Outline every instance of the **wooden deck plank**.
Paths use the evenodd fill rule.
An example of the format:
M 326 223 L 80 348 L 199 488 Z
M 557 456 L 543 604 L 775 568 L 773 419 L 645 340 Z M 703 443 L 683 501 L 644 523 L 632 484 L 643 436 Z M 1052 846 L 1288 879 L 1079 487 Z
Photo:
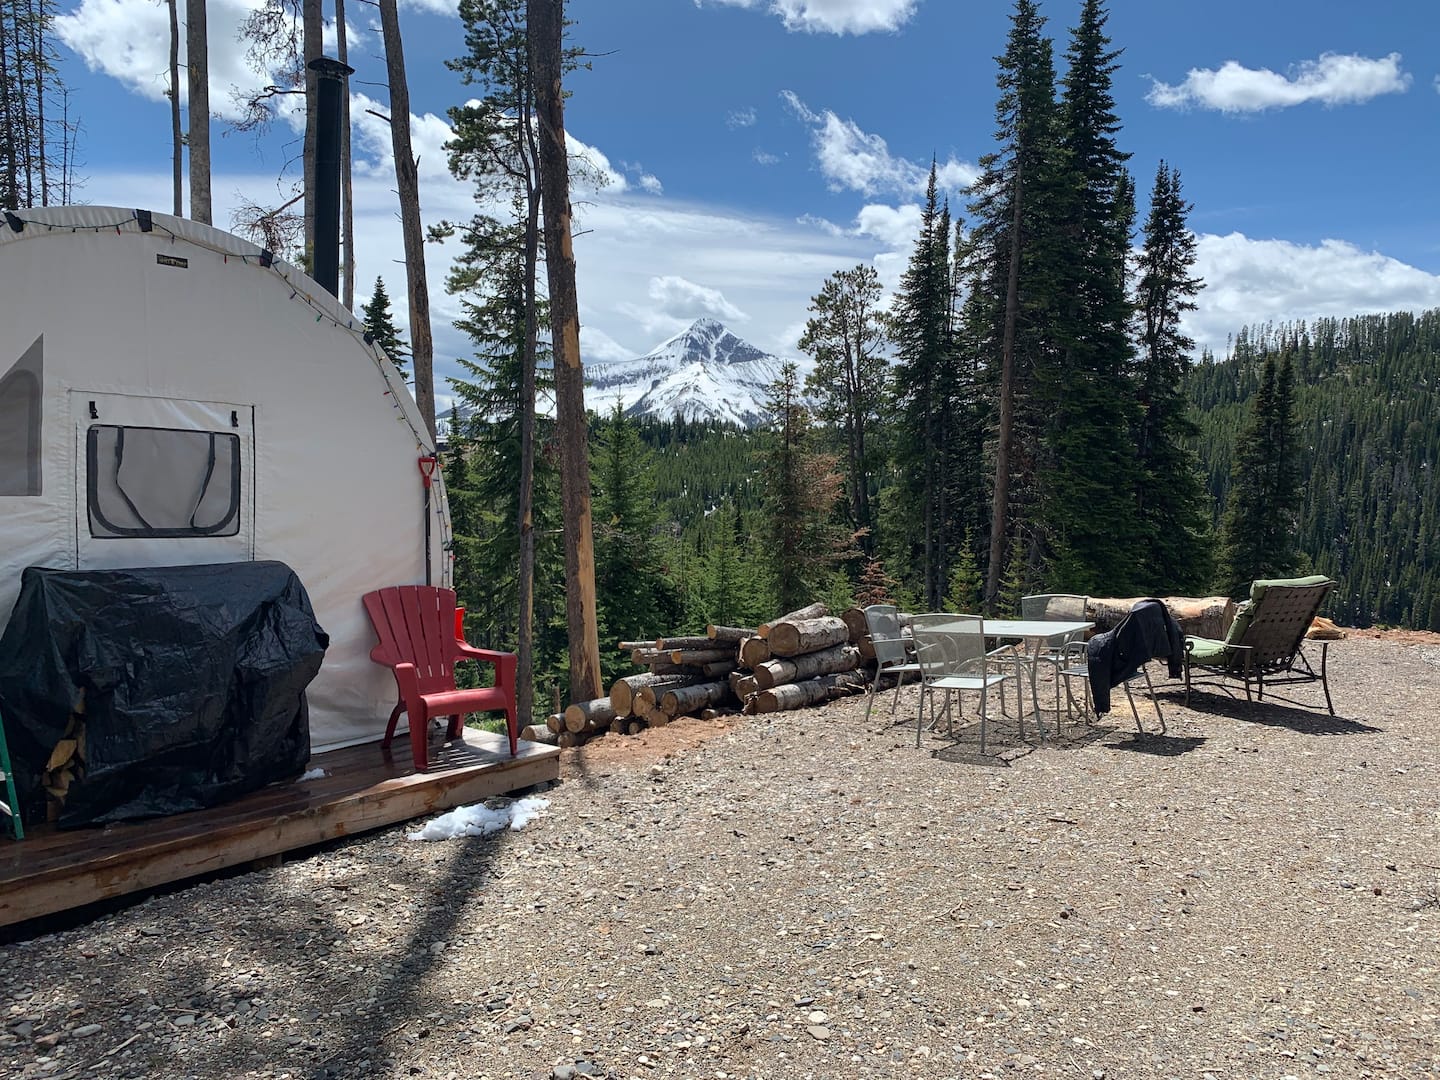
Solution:
M 309 765 L 327 770 L 324 778 L 273 785 L 224 806 L 97 829 L 60 830 L 37 825 L 22 842 L 0 843 L 0 926 L 77 907 L 392 824 L 558 778 L 558 749 L 522 741 L 514 760 L 501 736 L 466 728 L 464 741 L 432 747 L 430 772 L 415 773 L 406 745 L 397 742 L 388 760 L 376 742 L 315 755 Z

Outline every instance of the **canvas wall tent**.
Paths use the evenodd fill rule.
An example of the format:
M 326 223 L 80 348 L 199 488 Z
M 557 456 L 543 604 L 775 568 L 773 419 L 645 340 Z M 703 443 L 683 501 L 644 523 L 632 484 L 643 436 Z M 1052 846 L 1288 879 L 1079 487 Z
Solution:
M 89 569 L 274 559 L 297 572 L 332 643 L 309 695 L 313 747 L 318 751 L 379 737 L 395 699 L 391 674 L 367 658 L 375 639 L 360 601 L 365 592 L 387 585 L 425 582 L 427 509 L 418 461 L 434 450 L 404 381 L 378 348 L 364 342 L 360 321 L 299 271 L 219 229 L 157 213 L 90 206 L 18 211 L 0 223 L 0 627 L 10 616 L 24 566 Z M 443 485 L 437 478 L 428 503 L 429 561 L 435 584 L 449 584 L 449 521 Z

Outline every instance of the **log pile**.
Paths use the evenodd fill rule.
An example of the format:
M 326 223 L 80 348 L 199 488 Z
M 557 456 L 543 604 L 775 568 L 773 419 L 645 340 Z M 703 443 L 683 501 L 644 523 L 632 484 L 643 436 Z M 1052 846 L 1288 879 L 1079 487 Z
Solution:
M 804 707 L 862 691 L 866 685 L 859 642 L 864 636 L 863 615 L 857 626 L 850 611 L 845 618 L 830 616 L 824 604 L 813 604 L 752 628 L 708 626 L 705 635 L 663 637 L 652 641 L 622 641 L 617 644 L 643 672 L 622 677 L 610 685 L 608 697 L 572 704 L 540 725 L 526 728 L 521 737 L 562 747 L 573 746 L 602 733 L 634 734 L 685 717 L 712 719 L 737 712 L 768 713 Z

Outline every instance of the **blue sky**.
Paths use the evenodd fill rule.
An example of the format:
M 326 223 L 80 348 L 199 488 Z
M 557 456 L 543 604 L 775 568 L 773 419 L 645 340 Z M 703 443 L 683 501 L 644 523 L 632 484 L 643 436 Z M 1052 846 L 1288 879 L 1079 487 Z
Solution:
M 995 56 L 1003 50 L 1012 5 L 1004 0 L 570 0 L 574 42 L 593 54 L 591 69 L 573 75 L 566 123 L 576 146 L 611 182 L 577 196 L 582 345 L 591 362 L 639 355 L 701 315 L 718 317 L 762 348 L 792 356 L 810 297 L 832 271 L 867 261 L 895 284 L 913 241 L 925 171 L 934 155 L 959 213 L 979 157 L 994 147 Z M 1114 84 L 1122 133 L 1143 203 L 1162 157 L 1180 169 L 1207 283 L 1190 331 L 1218 353 L 1242 324 L 1440 305 L 1440 11 L 1433 0 L 1206 0 L 1111 0 L 1109 33 L 1123 53 Z M 165 90 L 166 15 L 153 0 L 60 0 L 64 68 L 82 122 L 83 200 L 168 209 L 169 139 Z M 387 132 L 364 108 L 387 108 L 373 6 L 349 4 L 356 131 L 359 291 L 382 274 L 393 295 L 404 295 Z M 445 63 L 461 44 L 453 0 L 400 0 L 426 221 L 468 215 L 472 196 L 444 170 L 445 109 L 467 96 Z M 228 132 L 222 116 L 214 125 L 216 223 L 224 225 L 239 196 L 275 203 L 287 198 L 299 145 L 292 122 L 280 116 L 268 138 Z M 210 0 L 212 108 L 224 114 L 232 85 L 257 85 L 230 30 L 257 0 Z M 441 285 L 450 251 L 429 250 L 438 370 L 443 378 L 467 347 L 449 324 L 458 307 Z M 1060 68 L 1080 0 L 1041 0 Z

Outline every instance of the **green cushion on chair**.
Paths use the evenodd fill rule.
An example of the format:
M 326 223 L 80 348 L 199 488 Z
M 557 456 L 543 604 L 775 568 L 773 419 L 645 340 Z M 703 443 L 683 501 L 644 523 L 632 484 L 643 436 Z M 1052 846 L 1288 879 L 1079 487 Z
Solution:
M 1202 663 L 1213 663 L 1223 659 L 1227 651 L 1227 642 L 1200 637 L 1188 636 L 1186 640 L 1190 658 L 1193 662 Z
M 1237 643 L 1242 639 L 1251 622 L 1252 614 L 1261 601 L 1270 586 L 1303 587 L 1325 584 L 1331 580 L 1325 575 L 1312 575 L 1306 577 L 1283 579 L 1258 579 L 1252 582 L 1250 593 L 1250 604 L 1236 615 L 1226 635 L 1225 641 L 1232 644 Z

